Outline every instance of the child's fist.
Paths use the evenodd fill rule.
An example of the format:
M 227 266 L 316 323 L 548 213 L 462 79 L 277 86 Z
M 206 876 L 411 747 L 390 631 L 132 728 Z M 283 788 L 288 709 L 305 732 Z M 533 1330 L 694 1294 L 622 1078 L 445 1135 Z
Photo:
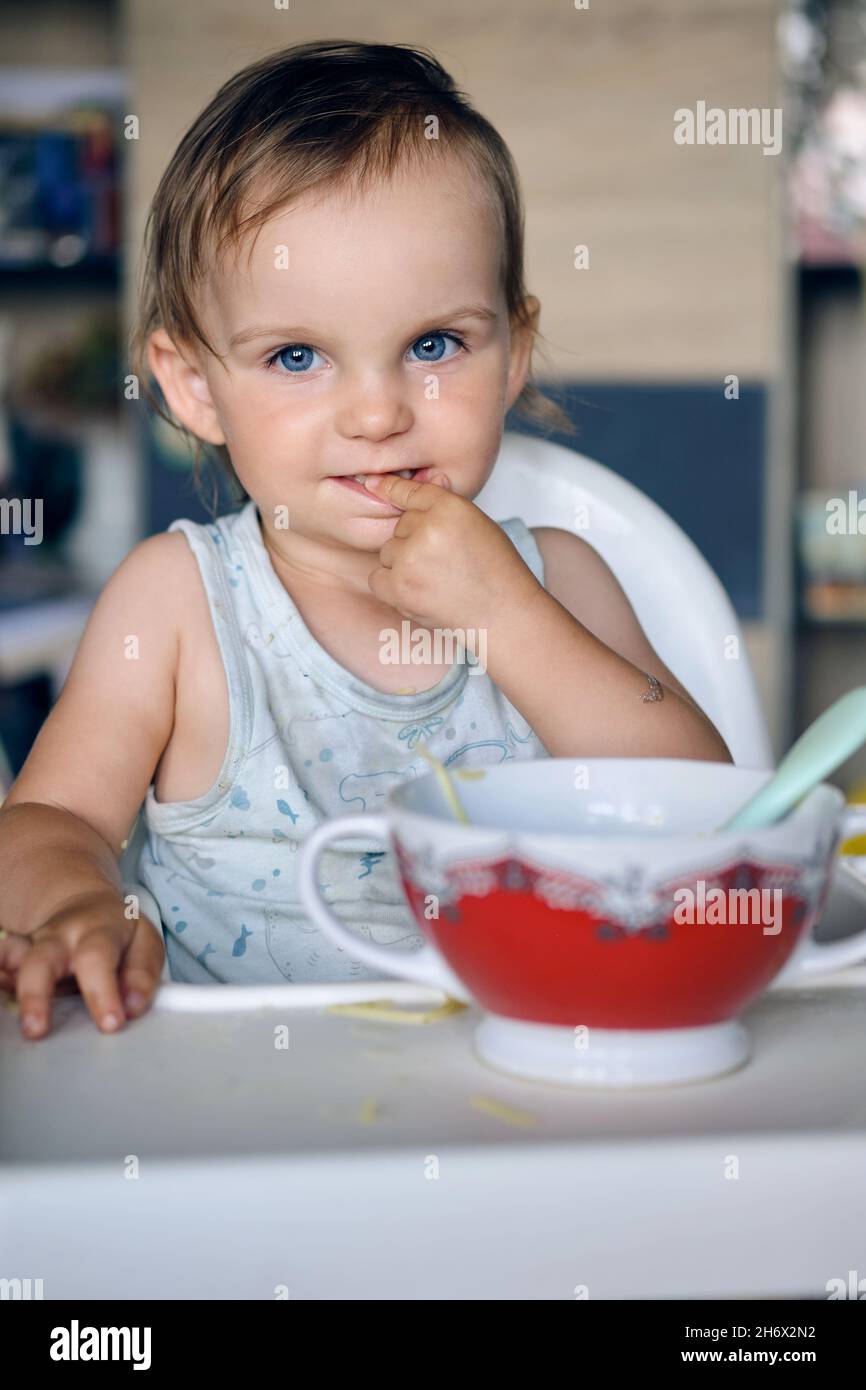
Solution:
M 501 622 L 511 604 L 524 602 L 539 584 L 504 531 L 473 503 L 452 491 L 446 475 L 436 474 L 426 483 L 389 474 L 366 478 L 368 488 L 403 510 L 390 537 L 379 550 L 380 565 L 367 580 L 373 594 L 409 619 L 429 627 L 488 629 L 495 617 Z

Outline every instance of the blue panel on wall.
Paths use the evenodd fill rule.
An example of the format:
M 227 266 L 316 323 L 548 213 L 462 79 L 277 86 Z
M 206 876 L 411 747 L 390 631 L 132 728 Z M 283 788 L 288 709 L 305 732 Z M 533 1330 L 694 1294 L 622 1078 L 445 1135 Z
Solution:
M 165 531 L 175 519 L 186 518 L 201 523 L 209 522 L 214 514 L 220 515 L 236 509 L 237 503 L 233 501 L 226 481 L 215 468 L 205 469 L 204 495 L 208 502 L 206 506 L 196 488 L 190 466 L 178 462 L 178 455 L 168 451 L 160 442 L 167 436 L 159 434 L 154 424 L 154 416 L 149 412 L 143 415 L 142 438 L 146 462 L 146 535 Z M 217 499 L 214 513 L 210 508 L 211 488 L 216 485 Z
M 762 614 L 762 567 L 766 389 L 760 385 L 740 385 L 739 400 L 725 400 L 721 382 L 706 385 L 538 383 L 541 390 L 563 408 L 578 429 L 574 436 L 544 432 L 546 436 L 605 465 L 643 490 L 685 530 L 717 572 L 741 618 L 759 618 Z M 543 433 L 514 412 L 506 420 L 506 428 L 533 435 Z

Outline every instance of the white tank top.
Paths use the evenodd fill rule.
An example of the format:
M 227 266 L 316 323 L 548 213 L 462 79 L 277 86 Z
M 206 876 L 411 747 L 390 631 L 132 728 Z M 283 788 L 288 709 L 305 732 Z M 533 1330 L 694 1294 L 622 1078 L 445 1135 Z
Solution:
M 261 534 L 254 500 L 207 525 L 179 519 L 168 530 L 182 530 L 198 562 L 227 678 L 229 709 L 228 745 L 217 780 L 207 793 L 192 801 L 159 803 L 150 785 L 143 810 L 147 836 L 137 869 L 159 907 L 172 979 L 193 983 L 363 980 L 383 977 L 331 943 L 305 915 L 298 898 L 295 868 L 298 846 L 319 823 L 332 817 L 381 809 L 391 787 L 431 770 L 417 750 L 421 740 L 444 765 L 475 767 L 549 756 L 541 741 L 486 673 L 458 657 L 437 685 L 417 695 L 382 693 L 344 669 L 314 638 L 275 572 Z M 422 941 L 403 894 L 391 850 L 373 838 L 342 841 L 320 858 L 320 885 L 335 914 L 368 940 L 403 950 L 417 950 Z M 543 563 L 534 538 L 522 520 L 513 518 L 499 523 L 538 580 L 543 583 Z

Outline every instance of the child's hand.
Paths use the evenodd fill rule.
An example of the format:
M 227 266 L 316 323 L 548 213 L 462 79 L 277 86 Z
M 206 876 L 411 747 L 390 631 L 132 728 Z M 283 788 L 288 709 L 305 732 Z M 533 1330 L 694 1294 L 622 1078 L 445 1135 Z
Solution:
M 147 917 L 127 920 L 118 893 L 108 890 L 79 896 L 54 912 L 48 920 L 27 934 L 0 931 L 0 986 L 17 995 L 22 1035 L 35 1040 L 50 1032 L 52 994 L 71 993 L 77 987 L 98 1027 L 107 1032 L 119 1030 L 126 1018 L 136 1017 L 149 1006 L 160 979 L 165 950 L 162 937 Z
M 504 531 L 471 501 L 451 491 L 449 481 L 441 474 L 424 483 L 393 474 L 367 477 L 368 488 L 403 510 L 391 536 L 380 548 L 380 567 L 372 572 L 367 582 L 375 596 L 412 620 L 429 627 L 489 629 L 495 616 L 500 622 L 512 604 L 522 605 L 541 587 Z

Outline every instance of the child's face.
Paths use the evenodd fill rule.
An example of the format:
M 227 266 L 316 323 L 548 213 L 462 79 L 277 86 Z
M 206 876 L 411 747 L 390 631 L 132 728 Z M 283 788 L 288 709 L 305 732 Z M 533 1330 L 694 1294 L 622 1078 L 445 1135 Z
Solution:
M 499 275 L 500 237 L 496 221 L 471 178 L 456 161 L 431 162 L 427 171 L 407 170 L 390 183 L 353 197 L 320 195 L 281 212 L 245 242 L 201 298 L 205 333 L 226 361 L 209 358 L 194 372 L 176 362 L 174 409 L 198 436 L 227 445 L 235 471 L 286 555 L 296 546 L 310 562 L 313 550 L 376 552 L 391 534 L 400 512 L 334 478 L 409 468 L 444 472 L 453 491 L 471 499 L 479 492 L 496 461 L 505 414 L 526 383 L 531 345 L 529 333 L 511 333 Z M 289 530 L 274 530 L 275 508 L 288 508 Z

